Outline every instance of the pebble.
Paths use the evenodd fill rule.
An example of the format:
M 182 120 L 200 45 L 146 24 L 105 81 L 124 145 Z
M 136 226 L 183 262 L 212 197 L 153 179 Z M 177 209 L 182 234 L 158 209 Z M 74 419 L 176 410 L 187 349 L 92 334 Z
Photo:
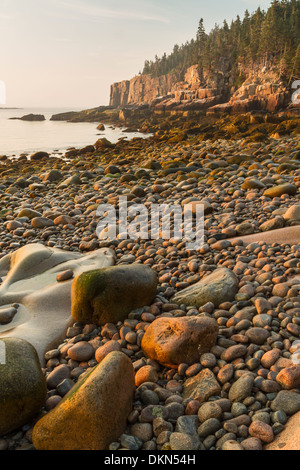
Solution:
M 292 345 L 300 336 L 300 314 L 299 287 L 289 278 L 300 274 L 299 265 L 300 246 L 260 242 L 242 244 L 242 240 L 231 241 L 227 238 L 261 231 L 269 222 L 290 225 L 289 219 L 280 215 L 299 205 L 296 191 L 299 186 L 298 169 L 277 174 L 277 163 L 293 157 L 297 143 L 293 137 L 282 137 L 278 154 L 278 142 L 273 140 L 263 146 L 251 145 L 244 150 L 251 155 L 251 161 L 225 167 L 217 162 L 239 161 L 241 150 L 233 141 L 200 141 L 189 135 L 189 141 L 176 147 L 160 142 L 159 146 L 149 143 L 142 151 L 139 142 L 126 144 L 126 150 L 120 147 L 120 154 L 108 149 L 99 158 L 95 155 L 70 163 L 55 158 L 47 163 L 24 164 L 24 189 L 22 181 L 14 186 L 16 163 L 7 162 L 6 166 L 14 171 L 8 175 L 2 174 L 2 206 L 9 209 L 1 228 L 0 257 L 27 243 L 38 242 L 72 251 L 93 250 L 106 244 L 94 237 L 95 211 L 100 200 L 112 202 L 119 195 L 130 194 L 129 200 L 145 203 L 177 203 L 201 194 L 207 204 L 205 222 L 205 244 L 198 253 L 186 251 L 180 240 L 122 240 L 108 245 L 115 251 L 117 264 L 144 263 L 156 271 L 160 281 L 157 295 L 152 304 L 131 313 L 128 319 L 117 325 L 74 325 L 67 330 L 65 342 L 58 348 L 45 352 L 45 374 L 48 392 L 45 408 L 48 412 L 57 405 L 68 390 L 88 369 L 95 366 L 111 351 L 120 350 L 131 358 L 136 374 L 136 385 L 146 389 L 138 389 L 133 410 L 128 421 L 130 427 L 118 442 L 110 444 L 109 449 L 157 450 L 157 446 L 177 450 L 219 449 L 230 450 L 261 450 L 263 445 L 283 429 L 288 417 L 300 411 L 299 392 L 299 365 L 291 363 Z M 144 332 L 160 315 L 184 317 L 199 314 L 214 317 L 220 328 L 216 346 L 200 356 L 197 363 L 179 365 L 177 370 L 164 368 L 144 357 L 140 347 Z M 201 307 L 174 304 L 171 297 L 175 292 L 195 283 L 219 267 L 227 267 L 236 273 L 240 289 L 232 301 L 218 305 L 208 301 Z M 186 382 L 207 369 L 215 381 L 203 404 L 191 397 L 183 399 Z M 143 163 L 149 160 L 164 169 L 165 162 L 181 158 L 191 164 L 200 163 L 194 174 L 174 173 L 169 175 L 143 169 Z M 291 194 L 268 199 L 263 196 L 264 191 L 274 187 L 281 192 L 283 183 Z M 72 269 L 57 273 L 57 282 L 65 282 L 75 277 Z M 45 182 L 44 177 L 53 167 L 59 169 L 59 181 Z M 6 321 L 3 307 L 0 311 L 0 323 L 11 322 L 18 309 Z M 7 438 L 0 440 L 0 447 L 7 448 Z M 78 176 L 73 179 L 73 165 Z M 24 445 L 21 435 L 18 446 Z M 205 435 L 199 439 L 198 430 Z M 79 195 L 77 183 L 81 184 Z
M 212 434 L 215 434 L 222 426 L 220 420 L 215 418 L 209 418 L 199 426 L 198 431 L 199 437 L 204 438 Z
M 149 365 L 146 365 L 142 367 L 136 372 L 135 379 L 136 386 L 138 387 L 145 382 L 151 382 L 155 383 L 159 380 L 158 374 L 156 370 L 153 366 Z
M 208 402 L 203 404 L 200 408 L 198 412 L 198 416 L 201 423 L 203 423 L 209 419 L 213 418 L 217 419 L 221 418 L 223 413 L 222 409 L 217 403 L 213 402 Z
M 88 361 L 94 356 L 94 349 L 92 345 L 87 342 L 81 341 L 72 346 L 71 346 L 67 353 L 69 357 L 75 361 L 79 362 L 83 362 Z
M 254 420 L 256 421 L 253 421 L 249 428 L 249 434 L 253 437 L 255 437 L 259 439 L 263 442 L 265 443 L 269 443 L 273 441 L 274 437 L 274 433 L 273 432 L 272 427 L 264 422 L 258 420 Z

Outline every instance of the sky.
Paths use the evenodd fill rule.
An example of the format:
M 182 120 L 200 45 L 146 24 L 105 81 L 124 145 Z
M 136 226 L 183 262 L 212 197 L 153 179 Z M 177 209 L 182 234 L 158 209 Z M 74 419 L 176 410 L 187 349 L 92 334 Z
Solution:
M 271 0 L 180 0 L 0 0 L 0 85 L 6 89 L 6 106 L 27 107 L 58 107 L 72 109 L 82 109 L 109 104 L 110 87 L 112 83 L 132 78 L 142 70 L 145 60 L 153 60 L 156 54 L 160 56 L 165 52 L 170 54 L 175 44 L 181 44 L 195 37 L 200 18 L 203 18 L 206 32 L 210 31 L 216 23 L 222 25 L 224 18 L 229 22 L 238 15 L 242 16 L 247 8 L 250 13 L 260 7 L 266 10 L 270 4 Z

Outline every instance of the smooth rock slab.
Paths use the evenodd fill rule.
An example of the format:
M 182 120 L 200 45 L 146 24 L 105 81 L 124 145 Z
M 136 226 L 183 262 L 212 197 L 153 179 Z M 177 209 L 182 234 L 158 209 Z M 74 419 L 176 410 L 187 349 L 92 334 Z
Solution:
M 274 230 L 266 232 L 261 232 L 241 237 L 236 237 L 229 240 L 233 241 L 238 240 L 242 240 L 246 246 L 249 244 L 259 242 L 265 242 L 269 244 L 277 243 L 282 244 L 296 245 L 300 243 L 300 226 L 293 226 L 289 227 L 285 227 L 281 229 Z
M 132 408 L 132 402 L 135 389 L 134 376 L 134 370 L 130 359 L 124 354 L 120 352 L 112 352 L 104 360 L 74 386 L 57 406 L 40 420 L 34 427 L 32 436 L 34 447 L 38 450 L 107 450 L 110 443 L 116 441 L 125 430 L 127 418 Z
M 35 350 L 32 345 L 23 340 L 15 338 L 4 338 L 0 341 L 1 349 L 0 378 L 0 437 L 26 424 L 35 417 L 45 403 L 47 389 L 45 379 L 40 366 L 39 359 Z M 4 344 L 5 350 L 3 349 Z
M 76 276 L 91 269 L 108 267 L 114 265 L 114 253 L 108 249 L 100 249 L 85 256 L 79 253 L 67 252 L 58 249 L 46 247 L 40 244 L 29 244 L 0 259 L 0 277 L 6 278 L 0 287 L 0 307 L 8 307 L 17 302 L 19 307 L 12 321 L 7 325 L 0 325 L 0 339 L 4 337 L 16 337 L 26 340 L 34 346 L 42 364 L 44 359 L 44 354 L 47 349 L 53 349 L 63 339 L 67 328 L 73 320 L 70 314 L 71 308 L 71 289 L 72 279 L 57 283 L 57 275 L 71 269 Z
M 234 300 L 235 296 L 238 291 L 238 279 L 232 271 L 226 268 L 219 268 L 207 276 L 197 283 L 179 292 L 172 297 L 171 301 L 178 304 L 178 305 L 183 304 L 187 306 L 194 306 L 198 308 L 211 301 L 217 308 L 221 303 Z
M 199 361 L 201 354 L 207 352 L 215 345 L 219 329 L 216 320 L 208 317 L 202 317 L 193 316 L 189 317 L 171 318 L 164 317 L 158 318 L 151 323 L 144 334 L 141 345 L 143 351 L 145 355 L 167 367 L 176 368 L 179 364 L 183 363 L 191 365 Z

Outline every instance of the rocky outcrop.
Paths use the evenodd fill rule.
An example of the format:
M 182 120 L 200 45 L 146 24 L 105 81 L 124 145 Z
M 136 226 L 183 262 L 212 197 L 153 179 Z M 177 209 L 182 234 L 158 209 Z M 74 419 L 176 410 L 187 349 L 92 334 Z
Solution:
M 215 114 L 230 113 L 234 114 L 239 113 L 244 113 L 254 111 L 264 111 L 275 112 L 287 107 L 290 101 L 290 93 L 282 83 L 268 81 L 267 79 L 262 78 L 258 78 L 253 81 L 250 78 L 244 82 L 242 86 L 233 94 L 228 102 L 216 105 L 209 110 L 209 114 Z
M 14 117 L 9 119 L 14 120 L 32 121 L 45 121 L 45 117 L 44 115 L 36 114 L 30 114 L 20 117 Z
M 202 74 L 200 68 L 196 65 L 187 69 L 183 81 L 179 81 L 176 74 L 163 75 L 159 77 L 152 77 L 149 75 L 140 75 L 128 80 L 113 84 L 111 88 L 110 106 L 118 107 L 148 104 L 152 108 L 160 112 L 169 111 L 175 109 L 183 111 L 201 109 L 205 109 L 225 100 L 228 94 L 225 77 L 222 72 L 211 74 Z
M 178 80 L 176 75 L 169 74 L 154 78 L 149 75 L 140 75 L 133 78 L 130 81 L 126 80 L 112 85 L 111 87 L 110 106 L 118 107 L 137 104 L 149 103 L 158 97 L 167 95 Z
M 112 85 L 111 86 L 110 105 L 114 107 L 116 107 L 123 106 L 128 104 L 128 97 L 129 93 L 130 81 L 126 80 L 123 81 Z
M 202 71 L 198 65 L 193 65 L 186 70 L 183 80 L 179 80 L 175 73 L 154 78 L 149 75 L 140 75 L 128 80 L 111 85 L 111 92 L 110 105 L 116 107 L 136 106 L 148 104 L 151 109 L 160 113 L 168 112 L 205 111 L 210 115 L 244 113 L 254 111 L 276 112 L 287 107 L 291 101 L 291 91 L 287 89 L 273 70 L 265 69 L 258 69 L 254 72 L 244 73 L 247 78 L 239 88 L 235 87 L 233 76 L 227 69 L 215 71 Z

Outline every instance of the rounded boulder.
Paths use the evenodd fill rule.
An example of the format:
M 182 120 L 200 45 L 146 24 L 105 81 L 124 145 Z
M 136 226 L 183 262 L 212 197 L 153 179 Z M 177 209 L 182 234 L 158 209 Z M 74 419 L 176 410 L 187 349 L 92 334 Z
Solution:
M 158 318 L 150 324 L 143 337 L 141 345 L 142 349 L 147 356 L 163 365 L 167 367 L 176 368 L 178 365 L 183 363 L 191 365 L 199 361 L 201 354 L 207 352 L 215 345 L 219 329 L 216 320 L 208 317 L 202 317 L 193 316 L 189 317 L 176 317 L 178 318 L 164 317 Z

